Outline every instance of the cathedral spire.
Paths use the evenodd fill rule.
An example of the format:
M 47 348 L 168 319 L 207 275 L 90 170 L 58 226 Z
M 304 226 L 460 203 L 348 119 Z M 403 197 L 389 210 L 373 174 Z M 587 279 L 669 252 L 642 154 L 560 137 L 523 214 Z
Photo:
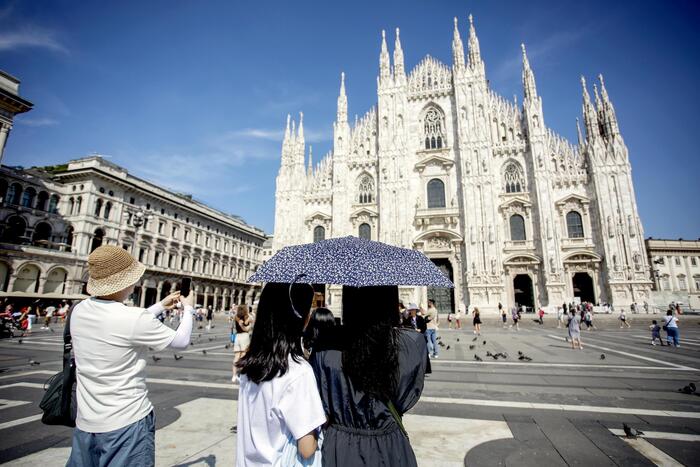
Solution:
M 393 58 L 394 58 L 394 75 L 397 80 L 402 78 L 405 76 L 404 63 L 404 56 L 400 40 L 400 32 L 398 26 L 396 29 L 395 46 Z
M 386 35 L 384 30 L 382 30 L 382 38 L 380 58 L 380 78 L 382 82 L 390 77 L 390 61 L 386 39 Z
M 469 24 L 470 22 L 469 32 L 468 47 L 469 67 L 473 69 L 479 65 L 482 62 L 480 52 L 479 40 L 478 40 L 473 22 L 473 18 L 471 14 L 469 16 Z
M 341 79 L 340 90 L 339 95 L 337 101 L 337 116 L 336 121 L 339 123 L 347 123 L 347 115 L 348 105 L 345 87 L 345 76 L 344 72 L 341 72 Z
M 524 99 L 529 102 L 535 101 L 538 97 L 535 81 L 534 74 L 530 66 L 526 51 L 525 45 L 521 43 L 522 54 L 523 58 L 523 62 L 522 77 L 524 92 Z
M 290 143 L 293 144 L 296 142 L 296 124 L 294 120 L 292 120 L 291 123 L 291 130 Z
M 595 100 L 596 110 L 597 108 L 598 112 L 602 112 L 603 108 L 602 102 L 600 97 L 596 83 L 593 84 L 593 85 Z
M 605 120 L 607 123 L 609 128 L 608 129 L 611 135 L 615 136 L 619 136 L 619 128 L 614 107 L 610 99 L 604 82 L 603 75 L 599 73 L 599 80 L 600 84 L 604 110 L 605 114 Z
M 290 137 L 290 122 L 291 118 L 290 114 L 287 115 L 286 126 L 286 131 L 285 129 L 283 144 L 286 144 L 288 141 Z
M 310 144 L 309 150 L 309 154 L 308 165 L 307 173 L 310 177 L 313 173 L 313 162 L 312 147 Z
M 578 143 L 579 147 L 582 147 L 583 145 L 583 138 L 582 131 L 580 125 L 579 119 L 577 116 L 576 120 L 576 124 L 577 132 Z
M 298 143 L 303 146 L 305 142 L 304 138 L 303 117 L 303 112 L 299 112 L 300 118 L 300 120 L 298 130 Z
M 465 62 L 463 45 L 460 34 L 458 26 L 458 18 L 454 16 L 454 29 L 452 46 L 453 56 L 453 66 L 455 70 L 460 70 L 464 68 Z
M 589 142 L 599 134 L 598 132 L 597 117 L 595 110 L 591 102 L 590 96 L 587 90 L 585 77 L 581 76 L 581 82 L 583 94 L 583 100 L 582 109 L 584 120 L 584 124 L 586 131 L 586 135 Z

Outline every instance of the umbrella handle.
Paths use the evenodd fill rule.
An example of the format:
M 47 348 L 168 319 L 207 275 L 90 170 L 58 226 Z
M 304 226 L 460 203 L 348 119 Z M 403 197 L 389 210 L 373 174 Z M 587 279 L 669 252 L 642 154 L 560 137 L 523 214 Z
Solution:
M 299 273 L 301 274 L 296 275 L 291 283 L 290 283 L 288 291 L 289 301 L 290 299 L 290 304 L 294 313 L 299 319 L 303 318 L 299 312 L 296 309 L 293 302 L 292 295 L 292 288 L 297 281 L 303 277 L 308 276 L 304 273 Z

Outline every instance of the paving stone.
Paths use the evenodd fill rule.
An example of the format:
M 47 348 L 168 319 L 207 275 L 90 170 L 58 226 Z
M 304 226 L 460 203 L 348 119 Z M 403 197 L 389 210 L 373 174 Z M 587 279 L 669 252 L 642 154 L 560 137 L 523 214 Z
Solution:
M 600 450 L 616 464 L 621 466 L 638 467 L 651 467 L 655 465 L 622 440 L 619 436 L 614 435 L 606 426 L 594 421 L 569 419 L 569 421 Z
M 576 429 L 574 425 L 565 418 L 561 417 L 550 417 L 534 416 L 535 420 L 538 426 L 553 445 L 568 465 L 574 466 L 579 465 L 584 465 L 588 466 L 593 465 L 597 467 L 608 466 L 613 466 L 616 464 L 606 455 L 589 439 Z

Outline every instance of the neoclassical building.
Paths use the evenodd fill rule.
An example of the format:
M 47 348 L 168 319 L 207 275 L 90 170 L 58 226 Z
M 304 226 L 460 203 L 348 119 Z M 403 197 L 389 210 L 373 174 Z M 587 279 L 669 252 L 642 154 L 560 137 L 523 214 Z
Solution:
M 376 106 L 349 122 L 344 73 L 341 77 L 336 119 L 333 125 L 333 149 L 315 165 L 307 154 L 301 114 L 298 125 L 287 120 L 276 187 L 274 251 L 286 245 L 315 241 L 323 238 L 354 235 L 423 251 L 455 281 L 455 290 L 417 288 L 403 291 L 404 299 L 425 302 L 426 297 L 435 297 L 443 310 L 453 308 L 459 301 L 493 311 L 498 304 L 535 306 L 561 303 L 575 298 L 624 306 L 647 299 L 651 286 L 642 225 L 638 214 L 627 148 L 602 76 L 593 87 L 593 99 L 583 77 L 583 129 L 578 128 L 578 141 L 575 145 L 548 128 L 531 66 L 522 45 L 522 102 L 506 100 L 490 89 L 473 21 L 469 18 L 467 57 L 455 18 L 451 67 L 428 55 L 411 70 L 406 72 L 398 28 L 392 60 L 382 31 Z
M 84 293 L 87 280 L 87 255 L 103 243 L 122 246 L 148 267 L 132 298 L 133 303 L 147 306 L 168 294 L 184 276 L 192 276 L 198 304 L 226 310 L 234 304 L 253 303 L 260 286 L 245 282 L 262 262 L 262 245 L 266 238 L 263 231 L 246 223 L 239 217 L 216 210 L 186 195 L 171 191 L 134 176 L 125 169 L 98 156 L 69 161 L 62 165 L 29 169 L 0 167 L 0 291 L 48 297 L 72 297 Z

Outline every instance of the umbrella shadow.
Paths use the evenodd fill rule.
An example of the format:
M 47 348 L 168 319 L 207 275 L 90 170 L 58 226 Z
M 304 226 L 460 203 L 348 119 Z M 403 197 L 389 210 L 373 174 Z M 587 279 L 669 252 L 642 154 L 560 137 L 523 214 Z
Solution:
M 175 467 L 186 467 L 196 465 L 201 463 L 205 463 L 209 467 L 216 467 L 216 456 L 212 454 L 205 457 L 204 456 L 186 463 L 183 463 L 172 466 Z

